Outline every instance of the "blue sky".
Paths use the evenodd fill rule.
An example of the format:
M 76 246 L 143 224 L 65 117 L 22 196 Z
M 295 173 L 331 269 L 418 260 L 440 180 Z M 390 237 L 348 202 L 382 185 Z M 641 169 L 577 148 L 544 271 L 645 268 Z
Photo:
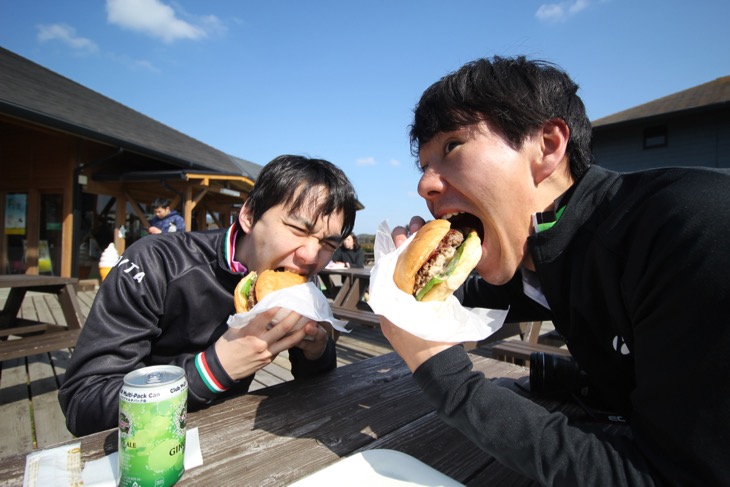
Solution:
M 591 120 L 730 74 L 730 3 L 726 0 L 687 1 L 663 0 L 570 0 L 563 2 L 520 0 L 373 0 L 369 1 L 241 0 L 0 0 L 0 45 L 222 151 L 261 164 L 284 152 L 328 159 L 345 169 L 366 209 L 358 213 L 356 233 L 372 233 L 385 218 L 393 225 L 405 222 L 414 214 L 427 215 L 424 203 L 416 193 L 418 174 L 410 153 L 407 134 L 414 106 L 425 87 L 474 58 L 496 55 L 520 55 L 552 61 L 567 70 L 580 86 Z

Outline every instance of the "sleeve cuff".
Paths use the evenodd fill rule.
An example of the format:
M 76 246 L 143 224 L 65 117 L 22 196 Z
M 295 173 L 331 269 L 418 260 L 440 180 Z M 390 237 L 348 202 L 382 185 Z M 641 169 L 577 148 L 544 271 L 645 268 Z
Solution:
M 200 385 L 204 386 L 208 393 L 203 395 L 209 396 L 211 392 L 216 395 L 226 391 L 234 385 L 235 381 L 231 379 L 222 367 L 219 361 L 213 345 L 206 350 L 197 354 L 194 361 L 198 376 L 194 379 L 200 379 L 194 382 L 191 377 L 189 380 L 191 388 L 196 386 L 200 387 Z
M 413 375 L 415 382 L 424 390 L 428 389 L 432 384 L 435 378 L 455 373 L 471 370 L 471 362 L 462 345 L 455 345 L 435 355 L 427 360 L 417 368 Z
M 292 366 L 292 375 L 297 379 L 309 377 L 332 370 L 336 367 L 336 349 L 333 339 L 329 338 L 324 352 L 321 357 L 313 361 L 306 359 L 302 350 L 296 347 L 289 349 L 289 359 Z

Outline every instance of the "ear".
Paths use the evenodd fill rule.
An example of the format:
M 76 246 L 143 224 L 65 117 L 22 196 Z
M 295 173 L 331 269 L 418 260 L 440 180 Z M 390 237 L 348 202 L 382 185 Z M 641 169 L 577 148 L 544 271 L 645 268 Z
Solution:
M 558 169 L 566 166 L 568 162 L 566 153 L 568 140 L 570 135 L 570 130 L 566 122 L 561 119 L 552 119 L 544 124 L 538 131 L 537 135 L 541 153 L 539 163 L 535 167 L 533 173 L 534 181 L 536 185 L 549 177 Z
M 253 215 L 249 208 L 247 200 L 242 207 L 239 213 L 239 223 L 245 234 L 249 234 L 253 226 Z

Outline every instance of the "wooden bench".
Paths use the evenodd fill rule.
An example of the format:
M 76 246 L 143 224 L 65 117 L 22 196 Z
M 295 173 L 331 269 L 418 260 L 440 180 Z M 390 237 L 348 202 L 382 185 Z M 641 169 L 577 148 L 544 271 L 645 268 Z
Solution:
M 496 358 L 510 361 L 521 360 L 529 364 L 530 354 L 534 352 L 542 352 L 565 356 L 570 356 L 570 352 L 566 349 L 538 343 L 531 343 L 527 341 L 511 340 L 506 340 L 501 342 L 497 343 L 492 346 L 492 355 Z
M 66 349 L 74 347 L 80 333 L 81 329 L 73 329 L 56 332 L 47 332 L 43 334 L 31 336 L 27 336 L 21 339 L 11 339 L 3 342 L 0 351 L 0 362 L 17 358 L 29 356 L 61 349 Z
M 339 319 L 359 323 L 376 329 L 380 324 L 378 316 L 371 311 L 361 309 L 353 310 L 335 305 L 331 305 L 332 311 L 334 316 Z

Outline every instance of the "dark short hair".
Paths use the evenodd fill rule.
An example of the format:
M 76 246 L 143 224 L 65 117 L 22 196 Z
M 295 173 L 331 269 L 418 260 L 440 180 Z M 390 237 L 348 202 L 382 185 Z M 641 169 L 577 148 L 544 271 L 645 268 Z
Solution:
M 156 198 L 156 199 L 152 201 L 152 205 L 151 205 L 153 209 L 162 208 L 166 208 L 170 206 L 171 204 L 171 200 L 166 198 Z
M 324 187 L 327 193 L 327 197 L 318 202 L 318 207 L 314 209 L 319 218 L 330 216 L 341 211 L 343 212 L 344 220 L 341 236 L 343 237 L 352 231 L 354 227 L 357 207 L 357 196 L 351 183 L 342 170 L 333 164 L 325 160 L 293 155 L 281 155 L 265 165 L 260 173 L 246 202 L 254 223 L 258 221 L 267 210 L 282 203 L 286 208 L 296 208 L 313 201 L 307 189 L 317 187 Z
M 359 251 L 361 247 L 359 243 L 358 239 L 355 233 L 353 232 L 348 233 L 350 234 L 345 235 L 345 237 L 350 236 L 353 238 L 353 250 L 358 251 Z
M 414 111 L 414 121 L 410 128 L 411 152 L 416 158 L 420 147 L 442 132 L 450 132 L 469 125 L 486 122 L 506 140 L 514 150 L 519 149 L 530 134 L 549 120 L 558 118 L 564 120 L 570 129 L 570 135 L 567 147 L 571 173 L 575 179 L 580 178 L 594 160 L 591 151 L 591 124 L 586 114 L 584 105 L 577 93 L 579 86 L 561 69 L 548 61 L 528 60 L 523 56 L 508 58 L 496 56 L 469 62 L 456 71 L 445 76 L 425 90 Z

